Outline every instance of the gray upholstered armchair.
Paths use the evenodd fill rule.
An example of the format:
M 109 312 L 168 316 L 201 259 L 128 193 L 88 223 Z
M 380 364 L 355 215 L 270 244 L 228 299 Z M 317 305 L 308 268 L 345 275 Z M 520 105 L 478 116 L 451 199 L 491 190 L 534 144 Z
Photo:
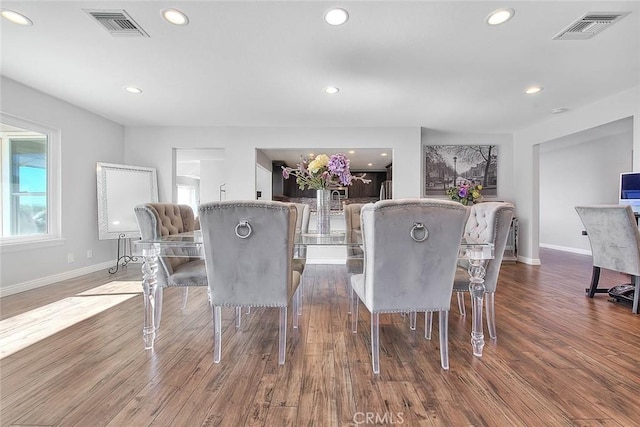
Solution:
M 636 220 L 630 206 L 620 205 L 594 205 L 592 206 L 579 206 L 575 208 L 586 230 L 591 247 L 593 260 L 592 280 L 590 286 L 587 290 L 589 298 L 593 298 L 595 293 L 599 291 L 598 286 L 601 268 L 607 269 L 631 275 L 635 287 L 632 312 L 638 314 L 639 306 L 638 306 L 640 290 L 640 234 Z
M 221 357 L 221 307 L 235 307 L 237 312 L 239 307 L 280 307 L 279 348 L 279 364 L 284 364 L 285 360 L 286 326 L 287 322 L 287 306 L 293 299 L 293 326 L 297 329 L 297 293 L 300 281 L 300 273 L 292 269 L 293 261 L 294 240 L 297 212 L 292 204 L 273 201 L 225 201 L 202 204 L 199 208 L 206 266 L 213 309 L 214 327 L 214 362 L 219 364 Z
M 142 239 L 156 239 L 162 236 L 172 235 L 195 230 L 196 223 L 192 209 L 187 205 L 183 205 L 168 203 L 147 203 L 135 207 L 135 212 Z M 185 257 L 176 252 L 176 256 L 166 257 L 160 257 L 157 276 L 158 282 L 158 296 L 156 300 L 156 325 L 160 324 L 162 305 L 162 289 L 166 287 L 183 287 L 183 309 L 186 304 L 189 286 L 207 286 L 207 278 L 203 259 Z
M 481 243 L 494 243 L 494 258 L 485 262 L 486 273 L 484 278 L 485 292 L 484 297 L 488 332 L 491 339 L 496 339 L 495 306 L 495 294 L 499 274 L 512 220 L 514 215 L 514 207 L 511 203 L 499 202 L 485 202 L 476 204 L 467 209 L 469 214 L 465 227 L 464 237 L 469 241 Z M 462 315 L 466 314 L 464 302 L 464 292 L 469 292 L 469 275 L 466 270 L 467 265 L 457 271 L 453 287 L 456 292 L 459 310 Z
M 364 247 L 364 273 L 351 275 L 351 287 L 371 313 L 371 337 L 373 373 L 379 373 L 379 313 L 400 313 L 409 312 L 410 328 L 415 331 L 416 312 L 439 312 L 441 367 L 448 370 L 448 317 L 461 237 L 463 232 L 466 215 L 464 206 L 456 202 L 445 200 L 421 199 L 380 200 L 374 204 L 366 204 L 361 211 L 361 218 Z M 351 309 L 352 331 L 357 333 L 358 299 L 354 297 Z M 430 339 L 430 323 L 427 328 L 426 319 L 431 316 L 425 315 L 425 338 Z

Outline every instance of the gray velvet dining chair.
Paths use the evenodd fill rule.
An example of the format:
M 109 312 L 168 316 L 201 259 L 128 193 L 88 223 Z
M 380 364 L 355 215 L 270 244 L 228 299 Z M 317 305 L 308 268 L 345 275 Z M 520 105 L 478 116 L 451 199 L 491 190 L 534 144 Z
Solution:
M 214 362 L 219 364 L 221 357 L 221 308 L 235 306 L 237 314 L 239 307 L 280 307 L 278 364 L 284 364 L 285 358 L 287 319 L 287 307 L 291 301 L 293 305 L 293 327 L 297 329 L 297 293 L 300 281 L 300 273 L 292 268 L 297 211 L 293 204 L 273 201 L 225 201 L 201 204 L 198 210 L 200 219 L 206 266 L 211 297 L 214 326 Z
M 468 208 L 469 212 L 465 227 L 464 237 L 467 241 L 479 243 L 494 243 L 494 259 L 484 261 L 485 273 L 484 279 L 485 291 L 484 298 L 488 333 L 491 339 L 497 339 L 495 315 L 495 294 L 497 287 L 499 274 L 515 208 L 513 204 L 504 202 L 484 202 L 475 204 Z M 456 273 L 453 288 L 456 294 L 460 315 L 466 315 L 464 299 L 465 293 L 469 293 L 469 285 L 470 277 L 467 271 L 468 263 L 464 262 Z
M 159 257 L 159 266 L 157 274 L 158 286 L 155 309 L 156 326 L 160 324 L 162 309 L 163 289 L 169 287 L 178 287 L 183 289 L 183 298 L 182 309 L 186 307 L 189 287 L 207 287 L 208 283 L 205 268 L 204 260 L 181 253 L 179 249 L 173 249 L 173 256 Z M 137 205 L 134 209 L 141 238 L 151 240 L 166 236 L 193 231 L 197 227 L 193 211 L 190 206 L 170 203 L 148 203 Z
M 585 228 L 590 243 L 593 261 L 592 278 L 590 286 L 587 290 L 590 299 L 599 291 L 598 287 L 600 272 L 602 268 L 630 275 L 634 286 L 634 297 L 632 303 L 632 313 L 638 314 L 640 293 L 640 231 L 631 207 L 627 205 L 591 205 L 589 206 L 576 206 L 575 208 Z
M 448 346 L 448 314 L 450 309 L 453 283 L 466 214 L 464 206 L 454 201 L 427 199 L 399 199 L 381 201 L 363 206 L 361 210 L 361 219 L 364 248 L 364 273 L 351 275 L 351 285 L 358 298 L 354 298 L 351 309 L 353 333 L 357 333 L 358 309 L 358 299 L 362 301 L 371 314 L 371 347 L 373 372 L 377 375 L 380 371 L 379 348 L 379 313 L 409 313 L 410 329 L 415 330 L 416 312 L 439 312 L 440 355 L 442 369 L 449 369 Z M 429 339 L 427 328 L 425 323 L 425 338 Z

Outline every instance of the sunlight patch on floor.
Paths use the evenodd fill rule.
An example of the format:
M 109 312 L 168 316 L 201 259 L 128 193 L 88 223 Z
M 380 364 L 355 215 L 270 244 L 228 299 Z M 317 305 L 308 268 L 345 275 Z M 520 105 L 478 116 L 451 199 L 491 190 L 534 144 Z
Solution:
M 0 359 L 10 355 L 22 349 L 86 319 L 117 305 L 142 293 L 142 287 L 139 281 L 115 281 L 83 292 L 76 295 L 0 321 Z

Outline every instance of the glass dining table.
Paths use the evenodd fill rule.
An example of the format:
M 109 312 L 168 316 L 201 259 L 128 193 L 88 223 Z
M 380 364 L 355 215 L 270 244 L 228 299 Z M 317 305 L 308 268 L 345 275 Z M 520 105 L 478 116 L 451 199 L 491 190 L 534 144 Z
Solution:
M 154 240 L 138 240 L 133 243 L 133 255 L 143 258 L 142 270 L 143 276 L 144 314 L 143 338 L 146 349 L 152 349 L 159 327 L 155 313 L 156 301 L 161 301 L 161 289 L 158 285 L 157 275 L 159 266 L 159 257 L 181 257 L 204 258 L 204 252 L 201 231 L 190 232 L 167 236 Z M 483 310 L 485 263 L 494 258 L 494 244 L 461 241 L 458 255 L 459 259 L 468 259 L 469 288 L 472 299 L 472 328 L 471 337 L 472 351 L 475 356 L 481 357 L 484 344 L 483 324 L 482 320 Z M 293 259 L 308 259 L 315 248 L 344 248 L 348 249 L 363 248 L 359 233 L 348 236 L 344 230 L 327 234 L 301 233 L 295 235 Z M 348 250 L 349 258 L 363 258 L 362 251 Z

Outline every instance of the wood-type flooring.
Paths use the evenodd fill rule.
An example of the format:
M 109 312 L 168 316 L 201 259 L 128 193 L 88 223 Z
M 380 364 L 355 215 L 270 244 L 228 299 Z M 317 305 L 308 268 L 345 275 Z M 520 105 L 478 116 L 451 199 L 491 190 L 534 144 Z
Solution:
M 591 275 L 591 257 L 550 250 L 541 250 L 542 265 L 506 264 L 502 267 L 496 297 L 497 341 L 487 340 L 482 359 L 472 356 L 470 347 L 471 305 L 467 294 L 467 317 L 459 316 L 454 294 L 449 319 L 450 371 L 440 368 L 437 320 L 431 341 L 425 340 L 423 314 L 419 314 L 417 331 L 409 331 L 408 318 L 397 314 L 380 316 L 381 375 L 372 375 L 370 350 L 369 311 L 360 305 L 358 334 L 351 334 L 348 310 L 348 275 L 343 265 L 308 265 L 303 277 L 304 305 L 298 331 L 288 326 L 286 364 L 280 367 L 277 362 L 278 309 L 253 309 L 236 330 L 233 309 L 223 309 L 223 347 L 221 364 L 214 364 L 212 353 L 213 336 L 212 317 L 204 289 L 191 289 L 187 309 L 181 310 L 182 294 L 179 289 L 166 289 L 161 329 L 153 351 L 144 351 L 142 337 L 142 297 L 139 293 L 0 359 L 0 426 L 344 426 L 369 425 L 444 426 L 628 426 L 640 425 L 640 316 L 632 314 L 629 305 L 610 302 L 606 293 L 589 300 L 584 294 Z M 0 299 L 0 321 L 10 319 L 113 281 L 140 280 L 139 266 L 133 265 L 115 275 L 100 272 Z M 603 271 L 602 287 L 627 282 L 625 275 Z M 43 329 L 56 322 L 55 318 L 42 325 Z

